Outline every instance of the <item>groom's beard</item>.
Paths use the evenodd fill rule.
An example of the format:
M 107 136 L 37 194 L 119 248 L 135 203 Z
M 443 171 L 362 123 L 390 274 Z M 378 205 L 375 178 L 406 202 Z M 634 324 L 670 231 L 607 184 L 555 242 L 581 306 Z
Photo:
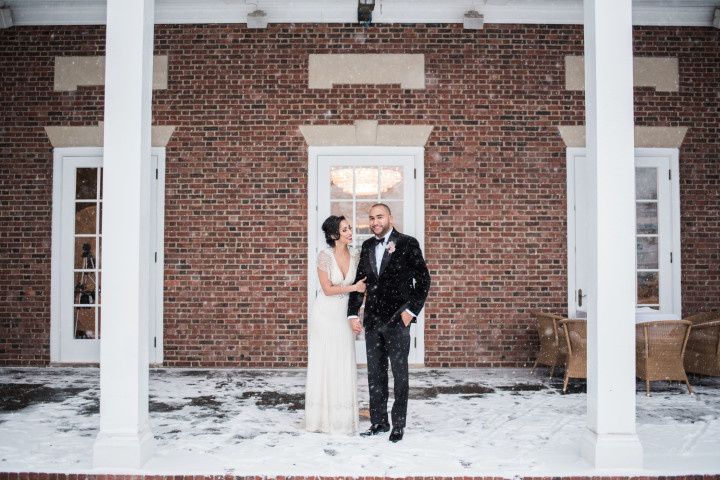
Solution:
M 392 229 L 392 225 L 389 225 L 387 228 L 376 234 L 374 235 L 378 238 L 382 238 Z

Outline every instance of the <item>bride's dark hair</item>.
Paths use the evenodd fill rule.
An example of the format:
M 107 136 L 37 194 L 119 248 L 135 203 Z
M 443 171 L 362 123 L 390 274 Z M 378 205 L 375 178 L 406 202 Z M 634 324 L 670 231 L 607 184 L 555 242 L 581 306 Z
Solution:
M 322 231 L 324 232 L 325 236 L 326 243 L 331 247 L 335 247 L 335 243 L 340 237 L 340 225 L 342 221 L 347 219 L 343 216 L 339 216 L 331 215 L 323 222 L 322 227 Z

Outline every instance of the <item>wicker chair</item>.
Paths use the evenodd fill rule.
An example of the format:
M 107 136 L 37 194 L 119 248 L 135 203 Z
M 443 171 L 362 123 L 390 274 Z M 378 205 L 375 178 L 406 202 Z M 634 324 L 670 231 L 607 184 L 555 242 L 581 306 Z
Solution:
M 687 318 L 693 322 L 688 339 L 684 361 L 685 370 L 690 373 L 713 376 L 720 376 L 720 312 L 707 312 Z
M 570 378 L 587 378 L 587 322 L 583 319 L 563 319 L 559 323 L 563 329 L 568 352 L 565 365 L 565 374 L 563 384 L 563 394 L 567 391 L 568 382 Z
M 531 374 L 538 365 L 545 365 L 550 367 L 550 377 L 552 377 L 556 366 L 563 365 L 567 354 L 567 348 L 563 332 L 558 323 L 563 317 L 539 311 L 534 311 L 533 314 L 536 318 L 538 335 L 540 340 L 540 349 L 531 371 Z
M 661 320 L 640 323 L 636 325 L 636 377 L 645 380 L 646 388 L 646 394 L 650 396 L 650 382 L 657 380 L 673 380 L 686 382 L 689 394 L 693 393 L 683 366 L 683 360 L 692 322 L 687 320 Z

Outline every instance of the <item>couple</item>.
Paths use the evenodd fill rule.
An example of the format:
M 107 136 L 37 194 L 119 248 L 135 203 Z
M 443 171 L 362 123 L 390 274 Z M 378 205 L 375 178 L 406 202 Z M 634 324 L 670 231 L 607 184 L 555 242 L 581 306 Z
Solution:
M 415 238 L 402 234 L 393 228 L 391 210 L 386 204 L 377 203 L 369 211 L 369 225 L 374 236 L 365 241 L 359 253 L 350 248 L 352 241 L 352 227 L 344 217 L 330 216 L 322 225 L 328 247 L 319 253 L 317 272 L 321 288 L 314 303 L 308 325 L 308 364 L 305 403 L 305 426 L 308 431 L 352 434 L 358 430 L 357 382 L 354 336 L 365 329 L 370 407 L 371 427 L 360 435 L 369 436 L 390 431 L 388 412 L 388 360 L 392 369 L 395 399 L 392 408 L 392 430 L 389 439 L 394 442 L 402 440 L 406 421 L 408 394 L 408 357 L 410 346 L 410 326 L 422 309 L 430 287 L 430 276 L 418 242 Z M 358 313 L 365 299 L 363 324 L 359 321 Z

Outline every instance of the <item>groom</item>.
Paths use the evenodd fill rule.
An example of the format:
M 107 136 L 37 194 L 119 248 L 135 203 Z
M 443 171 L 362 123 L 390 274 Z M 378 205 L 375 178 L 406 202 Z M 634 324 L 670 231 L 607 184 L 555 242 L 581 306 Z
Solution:
M 369 213 L 369 224 L 374 235 L 363 243 L 355 282 L 367 277 L 367 295 L 364 312 L 364 320 L 370 401 L 371 428 L 363 436 L 374 435 L 391 430 L 387 414 L 388 392 L 388 359 L 393 372 L 395 401 L 392 407 L 392 430 L 389 440 L 395 442 L 402 440 L 406 421 L 409 386 L 408 381 L 408 357 L 410 346 L 410 326 L 422 309 L 430 287 L 430 276 L 418 242 L 415 238 L 402 234 L 394 229 L 390 208 L 386 204 L 379 203 L 372 206 Z M 358 311 L 363 302 L 363 294 L 354 291 L 349 297 L 348 310 L 348 319 L 354 332 L 359 333 L 363 327 L 358 318 Z

